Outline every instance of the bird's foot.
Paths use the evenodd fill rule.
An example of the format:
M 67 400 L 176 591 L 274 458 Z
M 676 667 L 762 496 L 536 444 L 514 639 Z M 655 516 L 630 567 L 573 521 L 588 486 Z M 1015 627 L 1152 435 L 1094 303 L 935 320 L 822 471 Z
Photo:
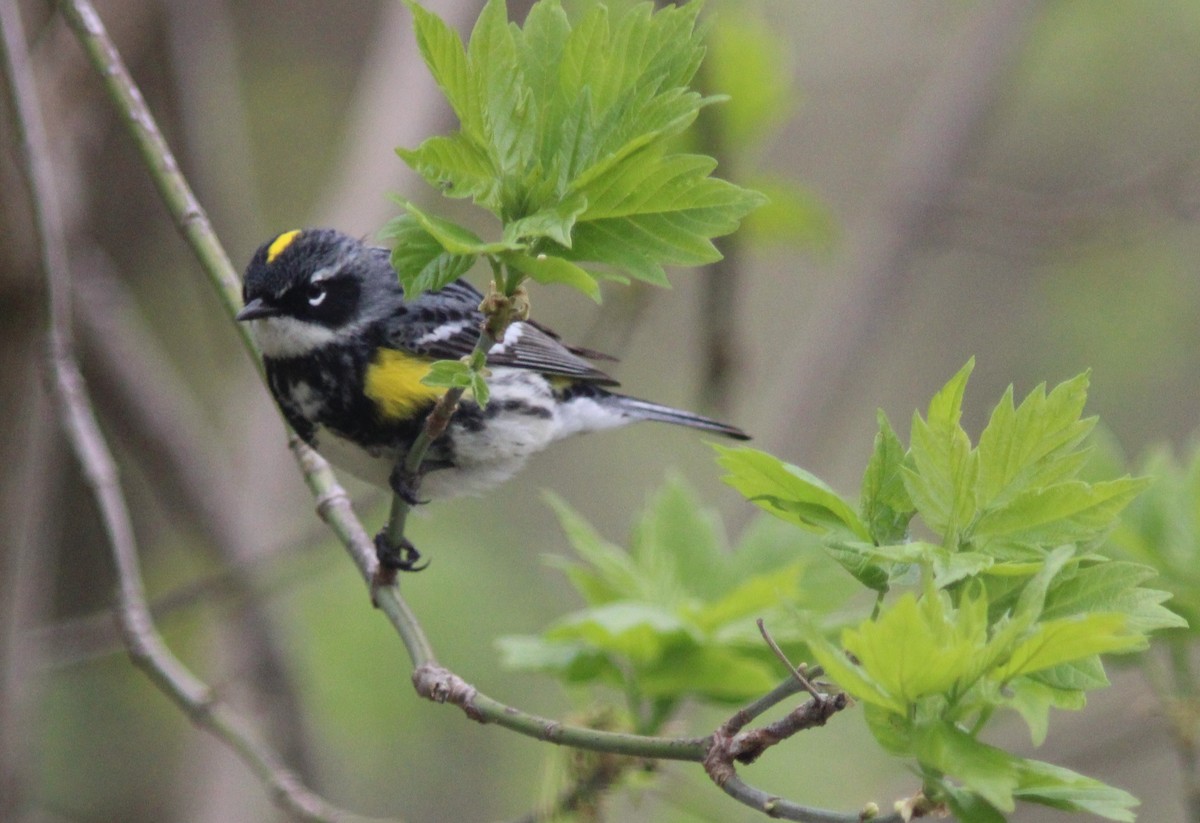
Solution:
M 378 607 L 377 593 L 381 588 L 396 585 L 398 572 L 418 572 L 429 566 L 429 561 L 421 562 L 422 555 L 407 538 L 402 538 L 398 546 L 389 541 L 385 528 L 377 534 L 374 541 L 378 563 L 371 582 L 371 593 L 372 603 Z
M 389 485 L 395 495 L 410 506 L 425 505 L 428 501 L 419 497 L 418 492 L 422 478 L 420 474 L 412 474 L 404 470 L 403 466 L 397 465 L 389 477 Z

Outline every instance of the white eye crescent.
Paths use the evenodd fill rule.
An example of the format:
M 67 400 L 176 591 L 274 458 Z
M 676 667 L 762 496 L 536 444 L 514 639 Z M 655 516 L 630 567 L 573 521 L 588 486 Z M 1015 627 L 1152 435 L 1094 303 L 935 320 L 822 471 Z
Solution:
M 323 285 L 314 283 L 309 286 L 308 293 L 308 302 L 311 307 L 318 307 L 323 303 L 327 295 L 327 291 Z

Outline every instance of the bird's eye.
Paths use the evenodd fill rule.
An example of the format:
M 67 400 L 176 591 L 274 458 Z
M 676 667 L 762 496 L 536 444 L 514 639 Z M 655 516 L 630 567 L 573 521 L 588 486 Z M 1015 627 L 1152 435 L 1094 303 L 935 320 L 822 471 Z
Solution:
M 313 307 L 318 307 L 323 303 L 327 295 L 326 289 L 324 283 L 310 283 L 307 288 L 306 295 L 309 305 Z

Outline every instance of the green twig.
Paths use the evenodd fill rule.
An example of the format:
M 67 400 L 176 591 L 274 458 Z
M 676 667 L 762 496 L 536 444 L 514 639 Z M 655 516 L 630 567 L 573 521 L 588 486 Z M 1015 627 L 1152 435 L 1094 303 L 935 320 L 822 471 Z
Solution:
M 480 307 L 485 316 L 476 344 L 466 359 L 472 371 L 479 372 L 486 368 L 487 354 L 504 333 L 514 318 L 525 311 L 524 295 L 520 293 L 519 283 L 514 283 L 508 293 L 499 294 L 494 290 Z M 415 497 L 419 494 L 422 464 L 432 444 L 443 435 L 451 420 L 466 389 L 462 387 L 453 387 L 444 393 L 427 416 L 424 425 L 406 455 L 402 466 L 405 476 L 407 490 Z M 412 506 L 399 495 L 393 495 L 389 517 L 385 532 L 387 541 L 394 548 L 404 544 L 407 517 Z M 374 581 L 385 584 L 394 582 L 394 574 Z M 373 594 L 377 602 L 379 585 L 373 587 Z M 499 270 L 499 264 L 493 261 L 493 268 Z

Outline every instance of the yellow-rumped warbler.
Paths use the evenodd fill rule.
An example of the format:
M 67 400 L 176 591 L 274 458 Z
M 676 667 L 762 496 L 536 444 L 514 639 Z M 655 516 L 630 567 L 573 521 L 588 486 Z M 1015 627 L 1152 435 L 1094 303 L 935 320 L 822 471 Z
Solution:
M 270 388 L 288 422 L 302 438 L 338 467 L 407 498 L 411 495 L 400 465 L 443 390 L 421 383 L 434 359 L 457 359 L 472 352 L 480 332 L 482 295 L 463 279 L 407 302 L 386 250 L 331 229 L 305 229 L 282 233 L 257 249 L 243 280 L 245 305 L 236 318 L 248 322 L 262 352 Z M 488 354 L 490 400 L 483 408 L 464 395 L 443 436 L 433 442 L 422 465 L 421 496 L 435 498 L 482 490 L 512 476 L 532 454 L 567 436 L 647 420 L 681 424 L 744 440 L 748 436 L 739 429 L 702 416 L 614 393 L 615 381 L 583 359 L 597 354 L 563 344 L 554 333 L 529 320 L 513 322 Z

